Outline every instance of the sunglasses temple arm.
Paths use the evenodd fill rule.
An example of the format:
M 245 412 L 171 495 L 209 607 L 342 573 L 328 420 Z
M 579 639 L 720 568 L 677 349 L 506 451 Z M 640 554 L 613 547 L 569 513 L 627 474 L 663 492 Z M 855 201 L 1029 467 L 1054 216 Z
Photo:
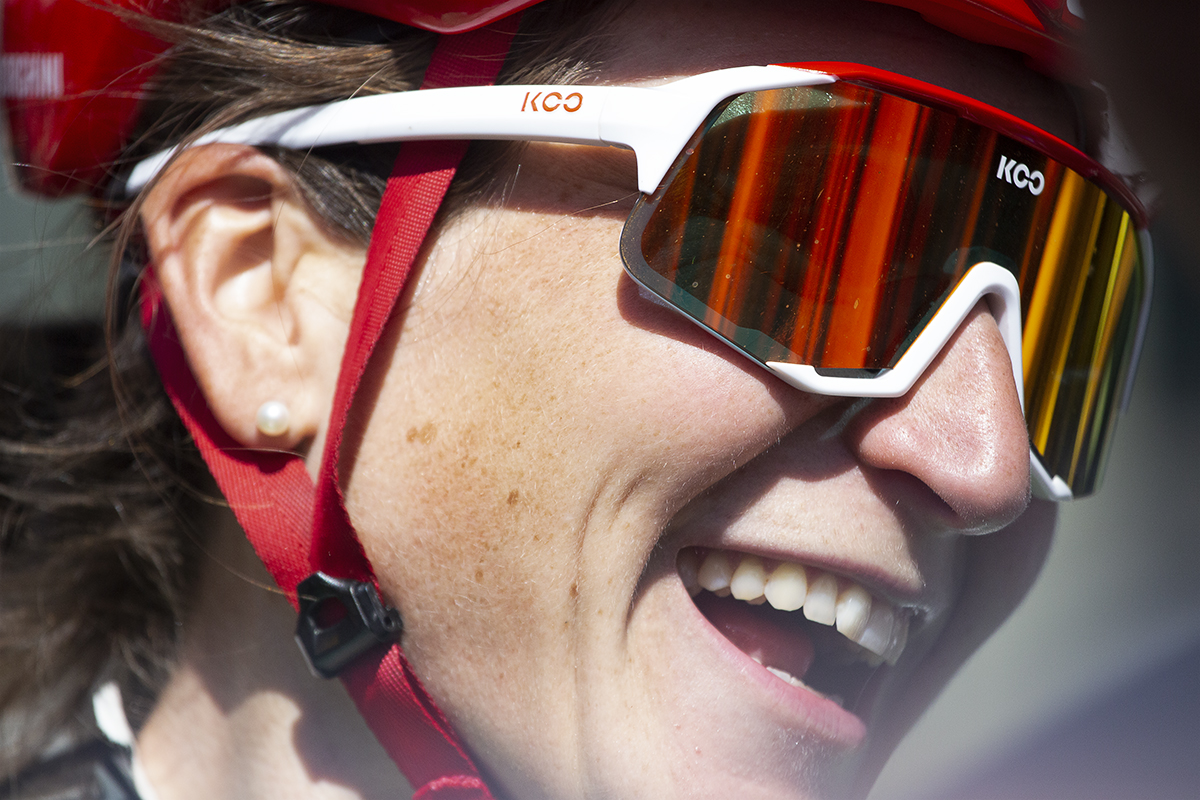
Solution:
M 599 137 L 599 116 L 608 95 L 620 87 L 519 86 L 485 86 L 426 90 L 367 96 L 277 113 L 206 134 L 185 146 L 224 143 L 280 147 L 300 151 L 335 145 L 449 139 L 538 140 L 586 144 L 605 144 Z M 156 154 L 137 164 L 126 183 L 126 194 L 132 195 L 147 185 L 182 148 L 175 147 Z
M 655 87 L 585 86 L 556 85 L 459 87 L 366 96 L 277 113 L 206 134 L 185 147 L 219 142 L 259 146 L 270 145 L 301 151 L 332 145 L 447 139 L 537 141 L 624 146 L 636 151 L 641 191 L 652 193 L 684 146 L 715 105 L 732 94 L 754 90 L 831 82 L 829 75 L 784 67 L 743 67 L 703 74 Z M 178 152 L 178 147 L 159 152 L 136 165 L 126 183 L 127 196 L 144 188 Z

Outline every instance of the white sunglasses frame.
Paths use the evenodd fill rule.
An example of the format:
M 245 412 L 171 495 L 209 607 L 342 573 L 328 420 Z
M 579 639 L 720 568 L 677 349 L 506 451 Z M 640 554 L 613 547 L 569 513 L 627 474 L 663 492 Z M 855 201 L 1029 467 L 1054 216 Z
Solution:
M 337 145 L 426 140 L 485 140 L 536 141 L 626 147 L 636 154 L 638 189 L 646 195 L 653 195 L 695 132 L 719 103 L 743 92 L 831 84 L 839 79 L 827 73 L 786 66 L 752 66 L 718 70 L 654 86 L 542 85 L 459 87 L 366 96 L 281 112 L 208 133 L 186 146 L 229 143 L 303 150 Z M 1009 353 L 1017 393 L 1024 411 L 1022 336 L 1019 287 L 1012 272 L 994 263 L 982 262 L 973 266 L 894 367 L 868 378 L 824 376 L 808 365 L 760 361 L 731 343 L 732 347 L 786 382 L 803 391 L 834 396 L 883 398 L 903 396 L 910 390 L 978 302 L 986 297 Z M 1049 474 L 1030 446 L 1031 486 L 1036 497 L 1057 501 L 1071 500 L 1073 492 L 1061 478 Z M 131 197 L 154 180 L 181 148 L 175 147 L 138 162 L 126 182 L 125 193 Z M 1142 309 L 1120 409 L 1127 406 L 1148 319 L 1149 302 Z M 1152 280 L 1152 257 L 1148 233 L 1138 231 L 1149 286 Z M 674 310 L 719 338 L 724 338 L 665 301 Z
M 743 92 L 834 83 L 837 79 L 825 73 L 782 66 L 756 66 L 719 70 L 651 87 L 588 85 L 544 85 L 459 87 L 366 96 L 281 112 L 208 133 L 189 146 L 220 142 L 303 150 L 334 145 L 448 139 L 534 141 L 628 147 L 636 154 L 639 191 L 652 194 L 698 127 L 722 100 Z M 126 183 L 126 195 L 133 195 L 150 182 L 175 155 L 177 147 L 147 158 L 135 166 Z M 545 104 L 553 96 L 553 108 Z

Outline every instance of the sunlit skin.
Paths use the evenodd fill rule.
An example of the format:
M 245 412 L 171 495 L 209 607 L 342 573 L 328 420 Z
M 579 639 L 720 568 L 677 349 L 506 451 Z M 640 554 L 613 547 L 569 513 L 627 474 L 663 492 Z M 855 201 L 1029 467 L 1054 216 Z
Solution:
M 893 737 L 883 709 L 865 746 L 859 729 L 826 730 L 818 712 L 787 707 L 713 640 L 675 575 L 675 556 L 684 545 L 716 546 L 828 567 L 943 619 L 959 585 L 965 531 L 994 531 L 1016 519 L 1027 503 L 1027 441 L 1009 370 L 993 320 L 982 306 L 912 396 L 869 406 L 838 437 L 824 438 L 850 404 L 788 389 L 673 314 L 643 299 L 620 269 L 614 244 L 632 198 L 631 163 L 612 154 L 543 145 L 529 149 L 501 209 L 481 209 L 454 223 L 436 246 L 399 338 L 375 408 L 404 408 L 406 413 L 371 416 L 350 486 L 351 509 L 369 552 L 410 621 L 407 651 L 446 708 L 513 796 L 779 796 L 816 794 L 847 779 L 843 765 L 859 766 L 860 749 Z M 660 4 L 636 7 L 615 35 L 614 80 L 680 75 L 704 67 L 824 57 L 833 30 L 782 6 L 737 13 Z M 893 66 L 927 42 L 891 38 L 908 13 L 879 15 L 885 45 L 871 28 L 850 25 L 857 47 L 835 57 Z M 968 72 L 971 88 L 1003 97 L 1009 70 Z M 417 486 L 391 491 L 396 475 L 420 476 Z M 926 74 L 959 62 L 922 62 Z M 664 34 L 684 45 L 681 52 L 660 45 Z M 903 681 L 897 676 L 892 702 L 901 702 Z M 916 641 L 910 669 L 928 643 Z
M 1053 507 L 1029 501 L 1028 440 L 1004 347 L 986 303 L 981 303 L 907 397 L 855 405 L 855 401 L 801 394 L 643 295 L 622 270 L 616 242 L 636 194 L 632 156 L 619 150 L 531 145 L 508 177 L 503 201 L 454 216 L 428 248 L 405 312 L 395 317 L 371 371 L 349 432 L 345 484 L 353 524 L 389 598 L 405 615 L 405 652 L 486 771 L 507 798 L 799 798 L 862 795 L 899 737 L 962 660 L 1006 615 L 1027 589 L 1047 548 Z M 1016 56 L 971 44 L 925 25 L 914 14 L 873 4 L 754 3 L 733 13 L 725 4 L 638 2 L 617 21 L 600 78 L 614 83 L 664 79 L 718 67 L 799 60 L 852 60 L 906 73 L 984 99 L 1070 139 L 1071 108 Z M 715 547 L 814 565 L 855 580 L 899 606 L 916 608 L 918 623 L 904 656 L 879 685 L 865 719 L 777 681 L 733 647 L 702 617 L 678 578 L 676 560 L 682 547 Z M 232 743 L 327 712 L 357 742 L 353 720 L 316 699 L 329 685 L 235 671 L 241 684 L 232 700 L 221 667 L 204 657 L 205 624 L 236 627 L 244 623 L 222 614 L 221 623 L 198 613 L 176 678 L 142 736 L 149 771 L 166 799 L 200 795 L 206 776 L 171 778 L 187 709 L 206 708 L 193 732 Z M 222 424 L 248 444 L 260 443 L 244 410 L 257 402 L 237 377 L 221 376 L 172 274 L 184 270 L 194 230 L 223 230 L 203 216 L 216 200 L 185 215 L 178 209 L 227 164 L 262 185 L 286 184 L 255 158 L 217 149 L 145 213 L 164 284 L 194 368 Z M 321 337 L 289 330 L 292 341 L 314 353 L 296 360 L 304 380 L 279 379 L 279 391 L 307 410 L 295 415 L 295 447 L 323 436 L 331 355 L 339 352 L 353 295 L 329 277 L 354 274 L 356 254 L 296 259 L 278 295 L 307 297 Z M 273 199 L 261 213 L 303 230 L 303 215 Z M 336 790 L 375 796 L 368 777 L 356 784 L 352 770 L 339 770 Z M 265 307 L 272 292 L 253 294 L 253 277 L 227 282 L 225 299 L 247 291 Z M 222 603 L 237 592 L 262 593 L 243 580 L 222 583 Z M 259 669 L 286 657 L 263 647 L 250 657 Z M 310 757 L 279 757 L 282 773 Z M 229 562 L 241 563 L 245 545 L 230 544 Z M 221 787 L 239 786 L 227 763 Z

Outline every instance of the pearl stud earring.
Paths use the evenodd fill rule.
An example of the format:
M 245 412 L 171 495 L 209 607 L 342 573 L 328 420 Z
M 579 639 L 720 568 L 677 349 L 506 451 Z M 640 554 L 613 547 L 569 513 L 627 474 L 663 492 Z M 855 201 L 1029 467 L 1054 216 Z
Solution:
M 290 422 L 290 416 L 288 408 L 284 403 L 277 401 L 267 401 L 260 406 L 256 415 L 256 426 L 259 432 L 266 436 L 273 437 L 283 436 L 289 430 Z

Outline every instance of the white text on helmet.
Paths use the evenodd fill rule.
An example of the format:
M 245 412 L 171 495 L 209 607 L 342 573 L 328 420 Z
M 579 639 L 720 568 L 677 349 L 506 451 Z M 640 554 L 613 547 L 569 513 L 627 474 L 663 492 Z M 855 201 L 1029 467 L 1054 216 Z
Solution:
M 0 60 L 0 72 L 4 97 L 14 99 L 57 98 L 64 96 L 64 59 L 62 53 L 21 53 L 6 53 Z

